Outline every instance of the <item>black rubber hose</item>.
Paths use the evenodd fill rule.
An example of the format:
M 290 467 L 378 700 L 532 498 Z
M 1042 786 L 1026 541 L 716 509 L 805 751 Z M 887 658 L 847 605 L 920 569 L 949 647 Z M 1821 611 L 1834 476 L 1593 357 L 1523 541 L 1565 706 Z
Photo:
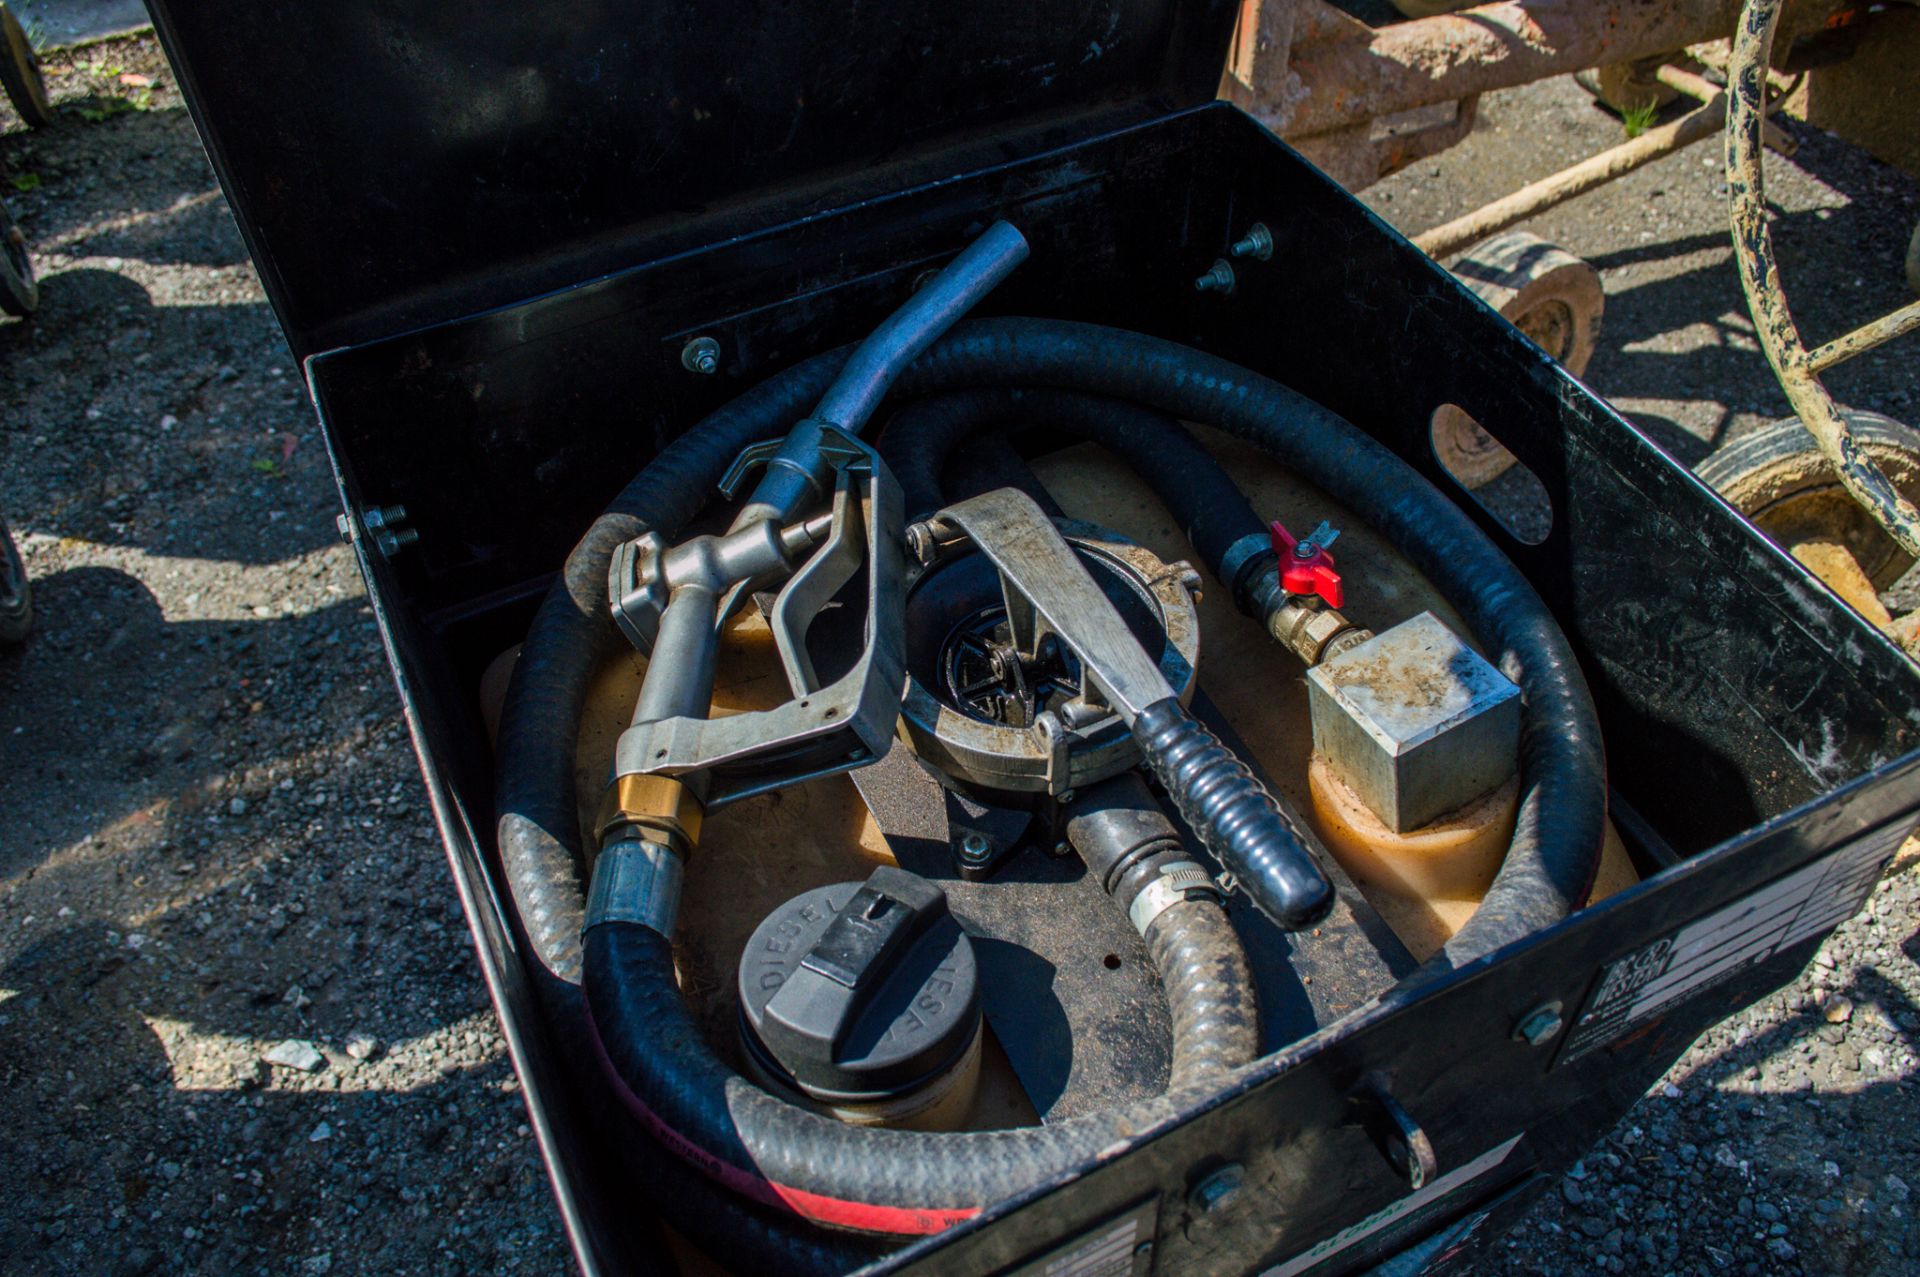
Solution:
M 1031 498 L 1049 518 L 1065 518 L 1064 512 L 1025 460 L 1002 432 L 979 438 L 979 447 L 961 451 L 952 457 L 945 478 L 947 489 L 955 499 L 962 499 L 1003 488 L 1014 488 Z
M 1242 944 L 1218 901 L 1191 900 L 1172 904 L 1150 923 L 1145 937 L 1152 961 L 1167 991 L 1173 1031 L 1172 1074 L 1197 1081 L 1223 1078 L 1259 1055 L 1259 1031 L 1253 980 Z
M 1224 359 L 1143 334 L 1066 321 L 1010 318 L 969 321 L 959 326 L 910 370 L 899 388 L 909 394 L 957 388 L 1051 387 L 1133 401 L 1178 418 L 1216 425 L 1265 449 L 1388 539 L 1451 602 L 1506 675 L 1521 687 L 1526 708 L 1521 744 L 1521 793 L 1515 835 L 1506 858 L 1480 907 L 1429 966 L 1458 966 L 1562 919 L 1585 899 L 1597 867 L 1604 823 L 1605 765 L 1596 711 L 1576 660 L 1541 598 L 1471 518 L 1386 447 L 1315 401 Z
M 1578 669 L 1538 598 L 1471 521 L 1394 455 L 1322 407 L 1225 361 L 1148 337 L 1087 325 L 1031 320 L 989 320 L 964 324 L 908 371 L 901 389 L 926 393 L 968 385 L 1008 386 L 1031 383 L 1137 398 L 1164 412 L 1217 424 L 1260 443 L 1388 536 L 1456 605 L 1528 696 L 1529 724 L 1523 738 L 1523 800 L 1514 849 L 1481 910 L 1448 950 L 1459 961 L 1562 917 L 1585 893 L 1598 854 L 1603 786 L 1597 725 Z M 1085 1155 L 1083 1132 L 1117 1122 L 1129 1136 L 1174 1111 L 1168 1099 L 1041 1130 L 933 1137 L 864 1131 L 853 1149 L 842 1150 L 833 1136 L 847 1129 L 781 1103 L 726 1070 L 707 1052 L 675 989 L 668 943 L 643 927 L 608 923 L 588 937 L 588 998 L 609 1066 L 682 1154 L 722 1180 L 741 1176 L 809 1191 L 812 1184 L 851 1189 L 850 1205 L 907 1201 L 918 1211 L 947 1201 L 960 1216 Z M 780 427 L 831 375 L 830 359 L 801 365 L 816 378 L 804 391 L 791 388 L 801 369 L 772 380 L 716 417 L 741 433 L 713 446 L 715 454 Z M 569 809 L 554 826 L 578 838 L 570 808 L 572 731 L 590 659 L 574 687 L 558 688 L 574 701 L 570 717 L 523 742 L 502 732 L 503 752 L 545 756 L 502 761 L 502 773 L 558 758 L 559 784 L 548 789 L 548 807 Z M 576 919 L 583 891 L 571 856 L 566 884 L 553 883 Z M 679 488 L 692 503 L 705 484 Z M 768 1156 L 746 1159 L 748 1139 Z M 933 1155 L 917 1164 L 899 1157 Z
M 1254 986 L 1243 947 L 1218 897 L 1185 900 L 1169 905 L 1148 924 L 1145 939 L 1157 972 L 1178 972 L 1177 978 L 1164 981 L 1173 1023 L 1173 1074 L 1184 1077 L 1222 1076 L 1258 1055 L 1259 1027 Z M 1067 809 L 1065 835 L 1090 872 L 1123 910 L 1130 913 L 1138 896 L 1173 866 L 1193 863 L 1180 834 L 1136 771 L 1127 771 L 1082 789 Z
M 909 523 L 919 521 L 947 503 L 949 490 L 945 480 L 946 471 L 964 441 L 1013 420 L 1015 397 L 1010 391 L 961 391 L 916 398 L 896 412 L 873 444 L 901 489 L 905 514 Z
M 786 1206 L 824 1225 L 882 1233 L 932 1233 L 1147 1132 L 1219 1082 L 1216 1051 L 1199 1043 L 1175 1050 L 1176 1063 L 1199 1073 L 1174 1072 L 1166 1095 L 1041 1127 L 947 1134 L 853 1126 L 776 1098 L 727 1066 L 711 1050 L 673 980 L 671 946 L 664 936 L 638 923 L 606 921 L 586 933 L 586 996 L 612 1081 L 635 1116 L 706 1174 L 752 1200 Z M 1218 970 L 1190 961 L 1187 945 L 1167 943 L 1158 955 L 1178 964 L 1158 971 L 1176 1006 L 1181 981 L 1216 978 Z M 1219 1018 L 1182 1017 L 1175 1026 L 1207 1031 L 1226 1027 Z
M 824 389 L 847 355 L 837 350 L 817 357 L 735 400 L 675 442 L 629 484 L 575 547 L 537 612 L 512 675 L 501 718 L 497 786 L 498 844 L 521 934 L 536 959 L 531 975 L 566 1059 L 583 1065 L 595 1058 L 580 980 L 584 860 L 573 788 L 573 751 L 586 690 L 594 669 L 617 644 L 607 611 L 607 566 L 613 547 L 654 527 L 669 536 L 695 515 L 739 450 L 806 408 Z M 876 1253 L 871 1243 L 805 1228 L 785 1213 L 754 1207 L 699 1175 L 689 1176 L 677 1156 L 643 1139 L 614 1140 L 623 1159 L 656 1199 L 663 1214 L 729 1267 L 799 1273 L 842 1273 L 870 1261 Z M 590 1121 L 613 1117 L 606 1104 L 589 1102 Z
M 1178 420 L 1148 408 L 1099 395 L 1044 389 L 1019 389 L 961 392 L 916 400 L 898 412 L 876 445 L 902 487 L 909 520 L 921 519 L 948 502 L 949 468 L 970 452 L 963 446 L 969 438 L 989 428 L 1050 430 L 1099 444 L 1122 460 L 1151 487 L 1203 560 L 1218 575 L 1229 548 L 1248 535 L 1265 536 L 1267 527 L 1215 457 Z

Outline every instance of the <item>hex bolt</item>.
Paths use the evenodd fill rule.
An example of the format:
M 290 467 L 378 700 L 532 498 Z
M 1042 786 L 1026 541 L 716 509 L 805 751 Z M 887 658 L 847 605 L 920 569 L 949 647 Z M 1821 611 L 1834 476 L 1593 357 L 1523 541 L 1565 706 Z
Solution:
M 419 541 L 420 535 L 417 530 L 400 526 L 408 519 L 408 512 L 402 504 L 368 508 L 360 513 L 359 522 L 374 546 L 384 557 L 390 558 L 406 547 Z M 352 526 L 348 516 L 343 514 L 336 521 L 336 526 L 344 538 L 351 539 Z
M 711 336 L 701 336 L 690 339 L 683 348 L 680 361 L 687 370 L 704 375 L 712 375 L 718 372 L 720 363 L 720 343 Z
M 1215 292 L 1228 296 L 1234 291 L 1236 279 L 1231 265 L 1224 259 L 1217 259 L 1208 271 L 1196 278 L 1194 286 L 1198 292 Z
M 1246 235 L 1232 245 L 1229 253 L 1236 258 L 1251 258 L 1256 260 L 1265 261 L 1271 258 L 1274 246 L 1272 235 L 1264 223 L 1256 222 L 1249 229 Z
M 969 832 L 962 837 L 959 848 L 962 861 L 975 866 L 985 863 L 991 852 L 991 844 L 985 836 L 977 832 Z
M 1536 1047 L 1545 1045 L 1556 1039 L 1564 1025 L 1562 1004 L 1556 1000 L 1533 1009 L 1520 1019 L 1513 1033 L 1514 1040 Z
M 406 547 L 418 542 L 420 535 L 416 529 L 407 528 L 396 530 L 383 530 L 375 534 L 376 547 L 385 555 L 390 558 Z
M 1203 1213 L 1211 1213 L 1228 1205 L 1241 1189 L 1244 1175 L 1243 1167 L 1237 1163 L 1231 1163 L 1212 1172 L 1195 1185 L 1189 1195 L 1189 1202 L 1197 1210 Z

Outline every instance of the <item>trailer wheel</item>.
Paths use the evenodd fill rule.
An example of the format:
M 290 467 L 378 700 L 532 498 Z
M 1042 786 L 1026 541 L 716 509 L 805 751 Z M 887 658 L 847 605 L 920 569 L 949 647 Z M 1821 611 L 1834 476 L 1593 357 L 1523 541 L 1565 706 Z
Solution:
M 23 560 L 5 522 L 0 520 L 0 644 L 15 645 L 25 640 L 32 621 L 32 605 L 31 586 Z
M 1872 515 L 1842 485 L 1813 438 L 1798 418 L 1785 418 L 1713 452 L 1696 467 L 1696 474 L 1785 549 L 1816 539 L 1846 547 L 1875 591 L 1885 591 L 1915 564 Z M 1864 410 L 1840 410 L 1855 443 L 1879 465 L 1903 496 L 1920 498 L 1920 433 L 1890 418 Z
M 19 317 L 25 317 L 34 311 L 38 303 L 38 286 L 23 234 L 3 201 L 0 201 L 0 312 Z
M 10 9 L 0 4 L 0 85 L 17 112 L 30 127 L 43 127 L 52 123 L 54 118 L 37 56 L 26 33 Z
M 1453 264 L 1452 274 L 1576 377 L 1583 374 L 1596 346 L 1604 307 L 1604 294 L 1597 270 L 1585 261 L 1526 231 L 1508 231 L 1482 242 Z M 1467 487 L 1477 489 L 1512 467 L 1515 457 L 1462 411 L 1448 404 L 1437 412 L 1432 422 L 1434 447 L 1444 467 Z
M 1656 77 L 1660 67 L 1676 55 L 1671 53 L 1584 69 L 1573 74 L 1576 84 L 1613 112 L 1622 115 L 1641 110 L 1664 107 L 1679 97 L 1679 92 Z

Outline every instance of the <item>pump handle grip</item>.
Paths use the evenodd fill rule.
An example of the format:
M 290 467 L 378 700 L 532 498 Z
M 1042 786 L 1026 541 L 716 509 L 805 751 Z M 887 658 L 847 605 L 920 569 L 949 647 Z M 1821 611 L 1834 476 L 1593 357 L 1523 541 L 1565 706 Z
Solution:
M 1136 718 L 1132 727 L 1146 760 L 1181 815 L 1223 867 L 1233 874 L 1260 912 L 1285 931 L 1297 931 L 1316 924 L 1330 912 L 1334 897 L 1332 886 L 1310 853 L 1296 817 L 1279 803 L 1241 761 L 1173 697 L 1149 705 Z

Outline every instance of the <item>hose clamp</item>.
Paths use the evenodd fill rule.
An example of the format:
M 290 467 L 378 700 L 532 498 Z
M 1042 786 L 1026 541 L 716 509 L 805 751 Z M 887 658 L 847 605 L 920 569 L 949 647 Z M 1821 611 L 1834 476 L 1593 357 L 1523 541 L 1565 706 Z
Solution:
M 1226 585 L 1242 608 L 1246 609 L 1242 579 L 1248 567 L 1255 559 L 1273 554 L 1270 537 L 1266 532 L 1248 534 L 1234 541 L 1221 556 L 1219 567 L 1219 579 Z
M 679 853 L 660 843 L 627 839 L 604 847 L 595 863 L 582 932 L 604 922 L 637 923 L 670 938 L 674 929 L 684 878 L 684 860 Z
M 1211 899 L 1218 902 L 1223 899 L 1217 885 L 1204 867 L 1194 861 L 1179 861 L 1163 865 L 1158 876 L 1136 895 L 1128 910 L 1129 921 L 1144 938 L 1152 924 L 1166 909 L 1176 904 L 1195 899 Z

